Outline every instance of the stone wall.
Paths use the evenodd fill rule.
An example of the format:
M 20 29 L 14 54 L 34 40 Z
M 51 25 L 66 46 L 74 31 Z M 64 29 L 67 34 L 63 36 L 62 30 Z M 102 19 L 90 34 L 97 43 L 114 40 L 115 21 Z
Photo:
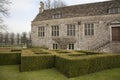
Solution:
M 60 19 L 56 19 L 41 21 L 32 22 L 32 40 L 33 46 L 44 46 L 42 45 L 49 47 L 47 48 L 52 49 L 52 44 L 55 43 L 52 39 L 53 38 L 51 34 L 51 29 L 52 31 L 51 26 L 54 25 L 59 25 L 60 30 L 59 28 L 60 33 L 59 37 L 68 37 L 67 34 L 67 24 L 75 24 L 76 26 L 76 35 L 73 37 L 78 41 L 75 44 L 75 49 L 79 49 L 86 50 L 90 49 L 91 46 L 100 42 L 104 40 L 110 40 L 110 27 L 109 23 L 113 21 L 118 20 L 120 18 L 120 14 L 114 14 L 110 15 L 106 15 L 92 16 L 79 17 L 69 18 Z M 84 24 L 86 23 L 94 23 L 95 27 L 94 32 L 95 30 L 95 35 L 93 36 L 85 36 L 84 33 Z M 45 37 L 43 38 L 38 37 L 38 27 L 40 26 L 44 26 L 45 28 Z M 82 22 L 81 23 L 78 27 L 78 22 Z

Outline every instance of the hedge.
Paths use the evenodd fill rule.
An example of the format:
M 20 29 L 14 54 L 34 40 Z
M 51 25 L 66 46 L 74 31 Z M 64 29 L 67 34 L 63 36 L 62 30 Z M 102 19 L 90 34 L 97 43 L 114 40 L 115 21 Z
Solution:
M 8 53 L 0 53 L 0 65 L 13 65 L 20 64 L 20 63 L 21 59 L 20 61 L 21 57 L 21 53 L 19 52 L 10 52 Z
M 107 54 L 102 52 L 89 51 L 78 50 L 74 51 L 80 53 L 85 53 L 87 55 L 92 55 L 103 54 Z
M 54 67 L 54 55 L 50 54 L 41 54 L 37 55 L 25 56 L 21 56 L 21 62 L 20 71 L 23 71 L 21 72 L 26 71 L 30 71 L 43 69 L 50 68 Z
M 66 76 L 69 77 L 74 77 L 87 74 L 103 70 L 108 69 L 120 67 L 120 55 L 112 54 L 102 54 L 100 55 L 95 55 L 87 56 L 77 57 L 77 58 L 73 56 L 74 57 L 64 56 L 56 56 L 55 65 L 56 68 L 62 73 Z

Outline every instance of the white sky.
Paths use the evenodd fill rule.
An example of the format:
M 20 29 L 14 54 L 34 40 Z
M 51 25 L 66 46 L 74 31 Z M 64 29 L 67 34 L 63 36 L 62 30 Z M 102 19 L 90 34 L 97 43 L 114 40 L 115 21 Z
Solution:
M 39 11 L 39 4 L 40 0 L 10 0 L 12 3 L 10 9 L 10 17 L 7 18 L 6 17 L 5 22 L 8 26 L 8 31 L 11 32 L 18 33 L 27 32 L 31 31 L 31 22 L 35 17 L 38 13 Z M 64 0 L 67 5 L 72 5 L 81 4 L 95 2 L 107 1 L 105 0 Z M 43 1 L 45 0 L 41 0 Z

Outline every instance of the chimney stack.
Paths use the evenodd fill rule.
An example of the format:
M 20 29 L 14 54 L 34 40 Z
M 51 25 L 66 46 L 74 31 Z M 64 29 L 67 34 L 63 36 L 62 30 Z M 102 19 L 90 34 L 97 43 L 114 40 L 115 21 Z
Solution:
M 41 0 L 40 5 L 40 12 L 41 14 L 44 10 L 44 4 Z

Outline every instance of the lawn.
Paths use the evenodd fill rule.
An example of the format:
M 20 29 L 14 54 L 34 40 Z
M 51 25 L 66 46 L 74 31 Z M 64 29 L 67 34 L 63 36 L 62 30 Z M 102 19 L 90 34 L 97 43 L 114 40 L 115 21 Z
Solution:
M 86 75 L 72 78 L 67 78 L 56 70 L 57 69 L 52 68 L 54 69 L 39 70 L 38 71 L 26 72 L 19 72 L 19 66 L 17 65 L 13 65 L 7 66 L 9 65 L 5 66 L 7 65 L 3 66 L 0 66 L 0 80 L 120 80 L 120 68 L 113 69 L 109 70 L 105 70 L 105 71 L 98 72 L 91 74 Z

